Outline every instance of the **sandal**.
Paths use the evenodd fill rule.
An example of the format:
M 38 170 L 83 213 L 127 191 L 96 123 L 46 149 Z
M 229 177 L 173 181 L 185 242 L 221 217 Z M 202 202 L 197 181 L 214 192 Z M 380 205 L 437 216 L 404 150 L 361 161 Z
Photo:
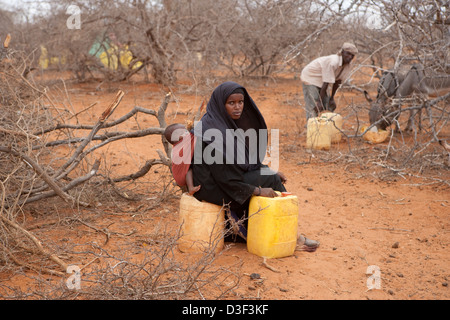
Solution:
M 314 252 L 320 246 L 320 242 L 318 241 L 309 239 L 302 235 L 299 235 L 298 239 L 297 240 L 297 244 L 296 251 L 301 251 Z

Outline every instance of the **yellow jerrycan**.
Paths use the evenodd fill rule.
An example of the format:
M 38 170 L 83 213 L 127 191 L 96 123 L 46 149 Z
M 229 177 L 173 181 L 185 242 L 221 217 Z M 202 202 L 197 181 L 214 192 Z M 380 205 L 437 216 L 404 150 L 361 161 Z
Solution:
M 177 242 L 179 251 L 193 253 L 203 253 L 209 251 L 217 253 L 223 249 L 224 243 L 225 212 L 222 207 L 214 204 L 198 200 L 187 193 L 183 193 L 180 202 L 179 219 L 181 235 Z
M 308 149 L 329 150 L 331 146 L 331 136 L 329 132 L 329 128 L 328 121 L 326 117 L 314 117 L 308 119 L 307 126 L 307 133 L 306 146 Z
M 249 215 L 247 237 L 247 248 L 250 253 L 267 258 L 280 258 L 293 255 L 297 244 L 298 216 L 298 201 L 297 196 L 287 193 L 279 193 L 280 196 L 272 198 L 257 196 L 252 196 L 249 206 Z
M 370 142 L 375 144 L 384 142 L 390 135 L 390 130 L 380 130 L 375 126 L 372 127 L 372 128 L 363 135 L 363 139 Z M 365 133 L 363 132 L 367 130 L 367 128 L 368 127 L 364 126 L 360 128 L 360 133 Z
M 327 124 L 330 136 L 331 136 L 331 143 L 337 143 L 341 141 L 342 135 L 341 130 L 342 132 L 342 126 L 343 120 L 341 115 L 336 113 L 330 112 L 325 112 L 321 114 L 321 118 L 326 118 L 327 120 Z

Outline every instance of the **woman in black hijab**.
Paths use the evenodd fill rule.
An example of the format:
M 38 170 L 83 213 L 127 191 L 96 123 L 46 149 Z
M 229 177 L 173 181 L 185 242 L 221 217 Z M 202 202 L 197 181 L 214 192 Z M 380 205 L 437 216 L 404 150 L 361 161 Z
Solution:
M 198 199 L 219 205 L 229 204 L 232 215 L 240 219 L 244 219 L 245 227 L 249 202 L 252 195 L 271 197 L 277 197 L 276 191 L 284 192 L 286 190 L 283 184 L 286 180 L 283 174 L 271 171 L 267 166 L 262 164 L 266 150 L 267 142 L 267 126 L 261 113 L 245 88 L 234 82 L 225 82 L 215 89 L 207 105 L 206 113 L 196 125 L 193 130 L 197 139 L 192 167 L 195 185 L 202 185 L 201 189 L 193 195 Z M 243 239 L 247 233 L 241 228 Z

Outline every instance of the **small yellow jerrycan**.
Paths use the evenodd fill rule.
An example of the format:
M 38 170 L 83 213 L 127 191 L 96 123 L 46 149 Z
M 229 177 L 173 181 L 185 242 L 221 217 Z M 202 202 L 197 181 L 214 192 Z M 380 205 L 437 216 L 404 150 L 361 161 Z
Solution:
M 328 122 L 327 122 L 329 133 L 331 137 L 331 143 L 337 143 L 341 141 L 342 135 L 341 130 L 342 132 L 342 126 L 343 120 L 341 115 L 336 113 L 330 112 L 325 112 L 321 114 L 321 118 L 326 118 Z
M 329 150 L 331 146 L 331 136 L 329 130 L 328 121 L 326 117 L 314 117 L 308 119 L 307 126 L 307 133 L 306 146 L 308 149 Z
M 224 243 L 225 212 L 223 207 L 210 203 L 198 200 L 187 193 L 183 193 L 181 197 L 180 204 L 179 219 L 181 235 L 177 242 L 179 251 L 193 253 L 202 253 L 210 250 L 217 253 L 223 249 Z
M 370 142 L 375 144 L 384 142 L 389 136 L 390 134 L 390 130 L 380 130 L 375 126 L 372 127 L 372 128 L 363 135 L 363 139 Z M 364 126 L 360 128 L 360 133 L 364 133 L 368 127 Z
M 297 244 L 298 216 L 298 201 L 297 196 L 291 194 L 279 193 L 280 196 L 272 198 L 257 196 L 252 196 L 249 206 L 249 215 L 247 237 L 247 248 L 249 252 L 262 257 L 269 258 L 280 258 L 293 255 Z

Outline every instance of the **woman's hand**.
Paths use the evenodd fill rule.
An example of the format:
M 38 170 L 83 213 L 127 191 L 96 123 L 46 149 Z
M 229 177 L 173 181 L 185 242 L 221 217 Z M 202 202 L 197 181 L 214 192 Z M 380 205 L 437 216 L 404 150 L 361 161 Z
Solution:
M 259 196 L 274 198 L 272 197 L 276 197 L 279 195 L 271 188 L 261 188 L 261 195 Z
M 265 197 L 269 197 L 271 198 L 276 197 L 279 195 L 271 188 L 264 188 L 256 187 L 254 193 L 253 191 L 253 195 Z

